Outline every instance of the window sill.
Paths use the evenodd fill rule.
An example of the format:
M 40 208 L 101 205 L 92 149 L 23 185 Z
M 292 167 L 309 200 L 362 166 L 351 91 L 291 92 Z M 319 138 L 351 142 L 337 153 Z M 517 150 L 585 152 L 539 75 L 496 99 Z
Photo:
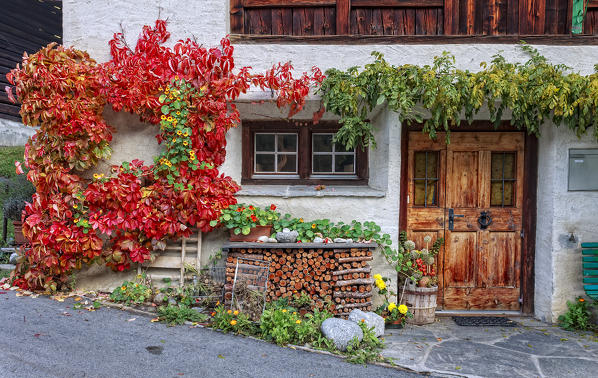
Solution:
M 276 197 L 288 198 L 305 197 L 350 197 L 373 198 L 382 198 L 386 196 L 386 192 L 366 186 L 328 186 L 324 189 L 316 191 L 315 186 L 305 185 L 244 185 L 241 190 L 237 193 L 237 196 L 253 196 Z

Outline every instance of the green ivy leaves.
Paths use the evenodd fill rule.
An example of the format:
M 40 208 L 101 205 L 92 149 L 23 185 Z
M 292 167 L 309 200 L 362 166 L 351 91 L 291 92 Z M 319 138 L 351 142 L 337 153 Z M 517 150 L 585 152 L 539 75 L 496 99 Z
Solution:
M 401 123 L 422 122 L 424 131 L 434 139 L 440 131 L 446 132 L 448 140 L 451 127 L 460 125 L 462 119 L 471 122 L 484 105 L 488 106 L 491 121 L 498 125 L 507 109 L 511 111 L 511 123 L 517 128 L 526 130 L 530 134 L 539 135 L 541 124 L 551 120 L 556 126 L 563 124 L 580 136 L 586 133 L 589 128 L 594 128 L 594 135 L 598 140 L 598 72 L 585 76 L 571 72 L 567 66 L 552 64 L 536 50 L 526 45 L 520 47 L 531 57 L 526 63 L 510 63 L 500 55 L 495 55 L 490 63 L 482 63 L 478 72 L 456 69 L 455 57 L 446 52 L 435 58 L 432 65 L 418 66 L 411 65 L 393 66 L 386 61 L 381 53 L 373 52 L 374 62 L 367 65 L 360 71 L 356 66 L 344 71 L 329 69 L 319 91 L 326 110 L 339 116 L 342 127 L 336 135 L 336 140 L 350 148 L 360 145 L 375 145 L 372 126 L 368 119 L 369 114 L 375 107 L 386 103 L 388 108 L 398 113 Z

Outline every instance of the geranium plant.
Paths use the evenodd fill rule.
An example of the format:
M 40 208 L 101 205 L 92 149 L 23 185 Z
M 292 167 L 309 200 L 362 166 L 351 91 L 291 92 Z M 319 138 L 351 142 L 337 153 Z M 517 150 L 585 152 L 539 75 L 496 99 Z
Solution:
M 235 49 L 225 37 L 218 47 L 207 48 L 192 39 L 180 40 L 171 49 L 162 45 L 170 38 L 165 20 L 158 20 L 154 27 L 145 26 L 134 48 L 129 47 L 122 34 L 117 33 L 109 43 L 112 57 L 110 61 L 99 64 L 84 51 L 51 44 L 32 55 L 25 55 L 22 64 L 6 75 L 11 84 L 15 84 L 23 121 L 27 125 L 40 127 L 25 148 L 25 164 L 29 171 L 27 176 L 37 190 L 26 210 L 23 232 L 32 245 L 12 276 L 13 283 L 21 288 L 56 290 L 65 283 L 73 270 L 94 262 L 104 263 L 119 272 L 128 269 L 134 264 L 148 261 L 154 248 L 164 246 L 167 239 L 190 236 L 192 226 L 208 233 L 215 227 L 223 209 L 236 202 L 234 195 L 240 188 L 231 178 L 220 174 L 218 168 L 225 160 L 227 131 L 238 124 L 241 116 L 232 102 L 252 86 L 273 91 L 277 96 L 276 102 L 279 107 L 289 106 L 289 116 L 301 110 L 311 87 L 322 81 L 323 77 L 318 69 L 295 78 L 290 63 L 275 65 L 265 73 L 255 74 L 246 66 L 235 71 L 233 55 Z M 137 159 L 114 166 L 109 173 L 96 173 L 90 182 L 79 174 L 94 168 L 99 160 L 110 158 L 113 128 L 103 117 L 103 110 L 108 104 L 115 110 L 135 113 L 146 123 L 159 126 L 158 141 L 166 147 L 150 166 Z M 9 91 L 9 99 L 16 100 L 13 93 Z
M 250 233 L 251 229 L 257 226 L 263 226 L 272 225 L 279 217 L 279 213 L 276 212 L 276 206 L 273 204 L 263 209 L 258 206 L 243 204 L 234 204 L 223 210 L 218 222 L 214 220 L 210 222 L 211 226 L 216 226 L 219 222 L 227 228 L 232 230 L 236 235 L 240 234 L 247 235 Z

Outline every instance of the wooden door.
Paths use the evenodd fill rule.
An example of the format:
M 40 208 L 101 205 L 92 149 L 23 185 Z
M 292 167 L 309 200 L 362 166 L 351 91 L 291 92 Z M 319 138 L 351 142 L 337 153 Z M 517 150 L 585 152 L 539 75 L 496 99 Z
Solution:
M 451 132 L 450 144 L 445 144 L 445 135 L 439 134 L 436 142 L 420 132 L 409 132 L 408 137 L 408 151 L 407 230 L 410 237 L 421 249 L 425 235 L 445 238 L 445 244 L 437 259 L 437 271 L 439 275 L 439 306 L 444 309 L 459 310 L 477 309 L 520 310 L 520 273 L 523 190 L 524 134 L 517 132 Z

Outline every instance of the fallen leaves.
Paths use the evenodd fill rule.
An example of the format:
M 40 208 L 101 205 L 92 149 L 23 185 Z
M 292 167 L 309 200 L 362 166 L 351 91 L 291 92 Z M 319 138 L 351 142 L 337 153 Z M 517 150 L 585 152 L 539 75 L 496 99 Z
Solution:
M 149 321 L 153 323 L 155 322 L 159 322 L 161 320 L 157 317 L 155 318 L 153 318 Z
M 219 353 L 217 357 L 221 359 L 225 359 L 226 358 L 222 355 L 220 354 Z

